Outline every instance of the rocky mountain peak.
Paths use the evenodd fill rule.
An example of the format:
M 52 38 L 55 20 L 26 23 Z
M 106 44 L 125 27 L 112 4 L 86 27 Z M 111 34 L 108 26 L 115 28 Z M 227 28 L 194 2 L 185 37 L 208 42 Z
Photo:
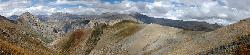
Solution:
M 21 13 L 20 17 L 25 18 L 33 18 L 29 16 L 33 16 L 31 13 L 27 12 L 26 12 L 22 14 Z
M 26 13 L 21 14 L 18 19 L 18 21 L 22 22 L 22 23 L 26 22 L 31 23 L 37 22 L 38 20 L 35 16 L 28 12 L 24 12 Z

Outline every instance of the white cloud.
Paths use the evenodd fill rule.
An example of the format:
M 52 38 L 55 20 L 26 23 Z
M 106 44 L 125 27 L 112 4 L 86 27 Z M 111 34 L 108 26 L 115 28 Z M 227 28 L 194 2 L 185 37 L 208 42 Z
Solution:
M 178 0 L 172 0 L 166 1 L 166 0 L 163 2 L 171 2 L 172 7 L 169 8 L 171 9 L 166 11 L 169 11 L 164 13 L 166 13 L 165 17 L 164 15 L 160 17 L 171 18 L 173 17 L 176 18 L 183 20 L 205 21 L 209 23 L 217 23 L 221 24 L 226 25 L 237 22 L 238 21 L 242 19 L 246 18 L 250 16 L 249 6 L 247 6 L 246 0 L 244 1 L 236 1 L 230 2 L 226 0 Z M 178 5 L 180 4 L 184 6 L 175 6 L 173 5 Z M 237 3 L 243 2 L 243 5 Z M 224 5 L 221 3 L 228 3 Z M 236 7 L 232 7 L 232 3 L 234 6 Z M 156 15 L 151 15 L 154 16 Z M 238 4 L 235 4 L 236 3 Z M 244 8 L 246 9 L 243 9 Z M 215 21 L 216 20 L 218 21 Z
M 0 14 L 2 15 L 9 16 L 15 14 L 19 14 L 28 11 L 32 13 L 33 14 L 48 14 L 48 15 L 55 12 L 66 12 L 74 14 L 84 14 L 86 15 L 99 14 L 107 12 L 114 12 L 123 13 L 138 12 L 149 16 L 161 18 L 165 18 L 178 20 L 182 20 L 193 21 L 191 20 L 198 21 L 205 21 L 211 23 L 217 23 L 227 25 L 233 23 L 250 16 L 250 7 L 248 3 L 250 2 L 249 0 L 241 0 L 237 1 L 233 0 L 156 0 L 152 3 L 148 2 L 136 2 L 125 0 L 121 2 L 117 2 L 113 4 L 107 2 L 103 2 L 99 0 L 83 0 L 75 1 L 77 0 L 72 1 L 66 0 L 58 0 L 47 3 L 40 3 L 33 5 L 31 5 L 31 1 L 29 0 L 11 0 L 9 1 L 0 3 Z M 76 7 L 63 7 L 65 5 L 69 5 L 74 6 Z
M 30 3 L 31 5 L 31 1 L 29 0 L 12 0 L 8 1 L 0 3 L 0 10 L 7 10 L 13 8 L 20 8 L 27 7 Z
M 31 3 L 31 0 L 6 0 L 8 1 L 4 1 L 0 2 L 0 15 L 9 16 L 13 14 L 14 13 L 16 12 L 12 12 L 16 9 L 20 9 L 28 7 Z
M 33 7 L 23 8 L 15 8 L 8 10 L 3 10 L 7 12 L 2 13 L 3 15 L 8 16 L 15 15 L 19 15 L 25 12 L 29 12 L 36 15 L 50 15 L 51 13 L 60 12 L 57 8 L 54 8 L 46 6 L 31 6 Z
M 63 9 L 63 11 L 68 13 L 82 15 L 94 15 L 99 13 L 95 11 L 97 10 L 93 8 L 91 8 L 79 7 L 77 8 L 73 8 L 67 9 Z M 77 11 L 77 12 L 76 13 L 76 11 Z
M 232 0 L 227 0 L 226 4 L 230 7 L 233 8 L 235 8 L 241 10 L 248 10 L 249 12 L 250 8 L 249 4 L 250 0 L 236 0 L 238 1 Z

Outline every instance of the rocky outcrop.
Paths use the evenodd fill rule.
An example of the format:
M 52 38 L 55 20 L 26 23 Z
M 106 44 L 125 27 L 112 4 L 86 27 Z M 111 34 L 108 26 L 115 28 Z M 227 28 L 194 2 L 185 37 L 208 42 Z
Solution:
M 48 25 L 44 22 L 40 21 L 39 18 L 38 18 L 30 13 L 28 12 L 24 12 L 26 13 L 21 14 L 17 20 L 18 22 L 18 24 L 30 29 L 32 32 L 33 30 L 35 34 L 36 33 L 41 37 L 39 37 L 43 42 L 48 43 L 52 42 L 53 41 L 53 37 L 54 37 L 53 33 L 50 33 L 53 31 L 49 31 L 52 29 L 48 28 Z

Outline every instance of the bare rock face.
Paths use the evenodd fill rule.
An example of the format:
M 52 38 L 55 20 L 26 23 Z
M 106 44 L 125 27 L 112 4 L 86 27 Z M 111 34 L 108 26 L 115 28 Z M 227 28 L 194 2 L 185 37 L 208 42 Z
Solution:
M 23 23 L 33 23 L 38 20 L 34 17 L 35 16 L 29 13 L 30 12 L 26 12 L 22 14 L 21 14 L 18 20 Z

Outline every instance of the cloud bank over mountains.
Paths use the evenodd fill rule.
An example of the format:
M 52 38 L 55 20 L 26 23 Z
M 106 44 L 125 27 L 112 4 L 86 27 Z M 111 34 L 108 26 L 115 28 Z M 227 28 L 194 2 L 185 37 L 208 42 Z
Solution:
M 144 14 L 150 16 L 158 18 L 164 18 L 177 20 L 198 21 L 205 21 L 209 23 L 217 23 L 221 24 L 226 25 L 237 22 L 238 21 L 244 18 L 250 17 L 250 7 L 248 3 L 250 2 L 249 0 L 197 0 L 135 0 L 115 0 L 117 1 L 109 0 L 52 0 L 54 1 L 48 0 L 0 0 L 0 15 L 8 16 L 15 15 L 19 15 L 24 12 L 31 12 L 32 14 L 39 15 L 51 15 L 52 13 L 59 12 L 64 12 L 73 14 L 86 15 L 92 15 L 104 13 L 108 12 L 127 13 L 132 13 L 136 12 Z

